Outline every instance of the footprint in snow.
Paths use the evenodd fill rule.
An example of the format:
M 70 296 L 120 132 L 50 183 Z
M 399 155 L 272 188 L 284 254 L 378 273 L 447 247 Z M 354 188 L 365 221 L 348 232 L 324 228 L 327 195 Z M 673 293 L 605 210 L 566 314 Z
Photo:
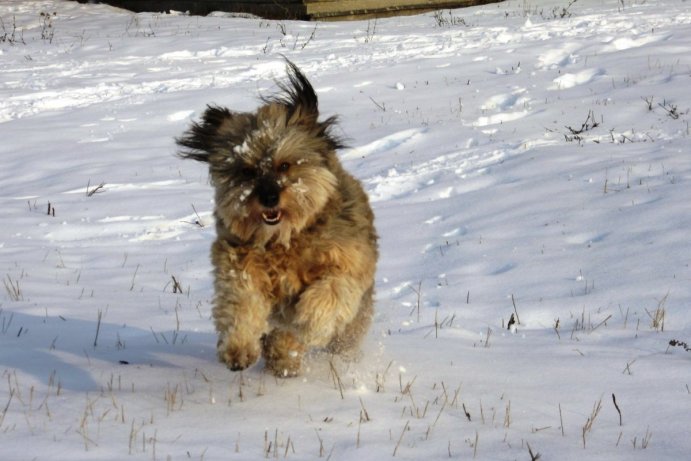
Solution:
M 605 71 L 602 69 L 586 69 L 576 73 L 566 73 L 553 80 L 553 84 L 547 89 L 552 90 L 560 90 L 572 88 L 581 85 L 589 83 L 598 77 L 598 76 L 605 75 Z
M 340 158 L 344 160 L 357 159 L 364 158 L 376 154 L 393 150 L 410 141 L 428 130 L 424 128 L 415 128 L 400 131 L 376 140 L 365 145 L 344 151 Z
M 575 43 L 563 43 L 561 47 L 549 50 L 542 54 L 538 58 L 538 63 L 536 67 L 539 69 L 546 70 L 558 68 L 575 63 L 575 57 L 574 53 L 582 47 Z

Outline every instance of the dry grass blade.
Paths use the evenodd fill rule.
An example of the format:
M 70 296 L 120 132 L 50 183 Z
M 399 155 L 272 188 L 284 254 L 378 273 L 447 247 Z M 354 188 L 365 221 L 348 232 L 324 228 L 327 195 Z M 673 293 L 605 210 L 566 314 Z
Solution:
M 392 456 L 395 457 L 399 448 L 400 444 L 401 444 L 406 431 L 408 431 L 410 427 L 409 426 L 409 422 L 411 421 L 407 421 L 402 431 L 398 441 L 394 449 Z
M 15 390 L 16 389 L 12 388 L 10 390 L 9 397 L 8 401 L 3 410 L 2 414 L 0 414 L 0 427 L 3 423 L 6 415 L 8 411 L 13 398 L 15 394 Z
M 669 291 L 663 298 L 658 301 L 658 305 L 652 313 L 646 309 L 645 310 L 651 320 L 651 326 L 655 331 L 664 332 L 664 326 L 666 311 L 665 305 L 669 296 Z
M 336 386 L 340 393 L 341 399 L 344 399 L 344 387 L 341 379 L 336 368 L 335 367 L 332 360 L 330 360 L 329 363 L 332 380 L 334 381 L 334 385 Z
M 582 429 L 583 448 L 586 448 L 586 436 L 592 429 L 594 423 L 601 409 L 601 399 L 594 404 L 591 414 L 588 418 Z
M 9 296 L 11 300 L 15 301 L 19 301 L 23 300 L 23 295 L 18 280 L 13 281 L 9 274 L 3 279 L 3 283 Z

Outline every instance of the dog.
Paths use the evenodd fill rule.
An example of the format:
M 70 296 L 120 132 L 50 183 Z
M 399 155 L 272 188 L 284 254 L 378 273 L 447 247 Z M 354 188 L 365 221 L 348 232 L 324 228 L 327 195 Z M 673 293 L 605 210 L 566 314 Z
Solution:
M 281 378 L 299 375 L 305 353 L 313 349 L 320 349 L 351 359 L 357 359 L 360 344 L 372 321 L 375 271 L 378 254 L 377 236 L 368 197 L 359 182 L 344 169 L 335 152 L 344 144 L 333 132 L 337 117 L 319 120 L 318 99 L 313 87 L 297 66 L 286 59 L 287 82 L 278 83 L 279 91 L 273 96 L 261 98 L 262 105 L 254 112 L 237 112 L 215 105 L 208 105 L 200 121 L 195 123 L 176 141 L 180 148 L 178 156 L 207 163 L 215 193 L 216 238 L 211 249 L 215 295 L 212 313 L 218 336 L 217 351 L 219 360 L 235 371 L 246 369 L 263 357 L 266 370 Z

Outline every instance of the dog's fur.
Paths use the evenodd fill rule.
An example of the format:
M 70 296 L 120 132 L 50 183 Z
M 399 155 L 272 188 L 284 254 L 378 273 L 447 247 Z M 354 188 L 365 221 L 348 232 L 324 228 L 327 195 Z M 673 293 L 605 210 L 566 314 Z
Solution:
M 374 274 L 378 251 L 372 212 L 367 197 L 358 181 L 344 170 L 334 151 L 343 145 L 332 132 L 335 116 L 319 122 L 317 97 L 310 83 L 295 65 L 287 61 L 288 83 L 280 84 L 281 94 L 262 99 L 263 105 L 254 113 L 236 112 L 217 106 L 208 106 L 199 123 L 195 123 L 177 142 L 183 149 L 179 156 L 208 163 L 215 192 L 215 213 L 217 236 L 211 251 L 215 280 L 214 320 L 218 335 L 218 357 L 232 370 L 241 370 L 253 365 L 262 354 L 267 369 L 278 376 L 294 376 L 299 373 L 304 353 L 311 348 L 321 348 L 353 358 L 372 318 Z

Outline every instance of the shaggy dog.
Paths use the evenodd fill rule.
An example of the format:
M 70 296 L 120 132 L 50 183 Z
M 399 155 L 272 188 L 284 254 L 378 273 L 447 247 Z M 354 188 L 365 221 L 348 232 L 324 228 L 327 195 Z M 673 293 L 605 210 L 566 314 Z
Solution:
M 267 369 L 279 377 L 297 376 L 305 353 L 309 348 L 319 348 L 354 359 L 373 316 L 373 291 L 375 268 L 378 255 L 376 234 L 368 199 L 359 182 L 344 170 L 335 153 L 343 145 L 332 132 L 336 117 L 319 120 L 317 96 L 308 80 L 295 65 L 287 61 L 288 82 L 279 84 L 280 94 L 261 100 L 263 104 L 255 113 L 233 111 L 213 105 L 208 106 L 200 122 L 194 123 L 176 142 L 183 148 L 179 156 L 208 163 L 212 185 L 215 189 L 215 214 L 217 237 L 211 249 L 215 280 L 214 319 L 218 336 L 218 358 L 232 370 L 242 370 L 254 364 L 262 354 Z

